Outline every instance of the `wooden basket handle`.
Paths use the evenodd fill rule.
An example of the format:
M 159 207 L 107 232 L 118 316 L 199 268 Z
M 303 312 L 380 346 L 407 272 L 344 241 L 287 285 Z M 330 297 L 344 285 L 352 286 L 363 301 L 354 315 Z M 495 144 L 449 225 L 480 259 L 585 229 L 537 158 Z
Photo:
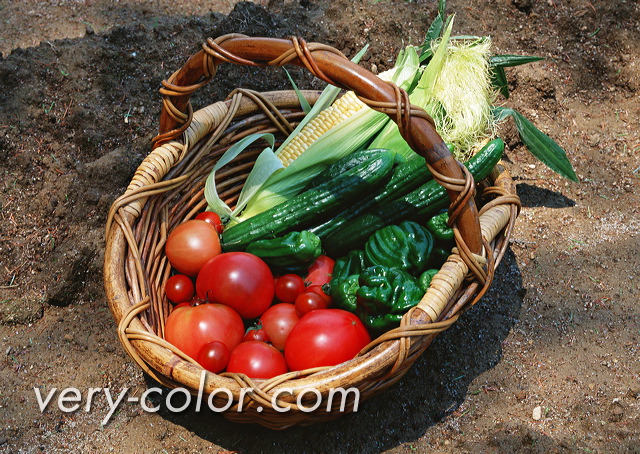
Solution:
M 478 212 L 474 199 L 475 187 L 473 178 L 466 168 L 455 160 L 443 140 L 436 131 L 431 117 L 421 108 L 410 104 L 407 93 L 395 85 L 382 80 L 367 70 L 352 62 L 337 50 L 324 44 L 308 43 L 299 38 L 284 39 L 247 37 L 238 33 L 207 40 L 202 50 L 189 58 L 185 65 L 164 82 L 160 91 L 163 96 L 163 106 L 160 119 L 160 133 L 154 140 L 154 148 L 177 138 L 189 127 L 193 113 L 189 99 L 192 93 L 208 83 L 215 74 L 218 64 L 226 62 L 257 67 L 295 65 L 306 68 L 315 76 L 331 84 L 347 90 L 351 90 L 366 104 L 373 109 L 388 114 L 398 125 L 401 134 L 414 151 L 424 157 L 433 176 L 446 190 L 451 201 L 450 218 L 454 228 L 459 253 L 471 271 L 483 285 L 487 279 L 487 273 L 483 258 L 483 247 Z

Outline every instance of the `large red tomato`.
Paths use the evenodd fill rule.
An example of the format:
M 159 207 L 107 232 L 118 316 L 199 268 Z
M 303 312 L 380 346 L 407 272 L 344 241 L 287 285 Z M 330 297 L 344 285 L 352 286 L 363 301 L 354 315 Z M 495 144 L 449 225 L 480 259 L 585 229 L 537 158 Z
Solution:
M 218 234 L 214 226 L 202 220 L 189 220 L 179 225 L 171 231 L 167 239 L 165 247 L 165 252 L 170 264 L 181 273 L 190 276 L 196 276 L 204 264 L 213 257 L 221 253 L 221 247 Z
M 301 318 L 291 331 L 286 341 L 284 355 L 290 370 L 302 370 L 316 367 L 336 365 L 354 358 L 359 351 L 371 341 L 370 336 L 365 327 L 357 316 L 350 312 L 339 309 L 317 309 L 306 314 Z
M 244 325 L 242 319 L 232 308 L 219 304 L 201 304 L 197 306 L 185 306 L 173 310 L 167 318 L 165 326 L 165 339 L 193 359 L 197 359 L 199 351 L 205 344 L 215 341 L 223 342 L 231 352 L 241 341 L 244 335 Z
M 273 346 L 260 341 L 247 341 L 241 343 L 232 351 L 227 368 L 227 372 L 241 373 L 245 374 L 251 378 L 266 379 L 274 377 L 289 372 L 283 355 Z
M 203 266 L 196 280 L 196 292 L 199 298 L 233 307 L 244 319 L 258 318 L 271 304 L 274 297 L 274 281 L 272 273 L 267 264 L 261 259 L 255 255 L 243 252 L 228 252 L 216 256 Z
M 285 345 L 286 339 L 292 329 L 299 319 L 296 313 L 296 308 L 293 304 L 287 303 L 281 303 L 269 307 L 260 317 L 260 322 L 269 339 L 273 346 L 279 350 L 283 350 Z

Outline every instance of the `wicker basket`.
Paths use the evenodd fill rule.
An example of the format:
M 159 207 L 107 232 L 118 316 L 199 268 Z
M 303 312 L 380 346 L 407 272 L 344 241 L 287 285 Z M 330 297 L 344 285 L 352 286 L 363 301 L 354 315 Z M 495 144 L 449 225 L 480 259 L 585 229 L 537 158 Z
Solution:
M 495 168 L 490 178 L 477 184 L 463 166 L 453 159 L 425 112 L 409 103 L 406 93 L 354 64 L 333 48 L 296 39 L 286 40 L 229 35 L 211 40 L 162 86 L 164 102 L 160 120 L 160 134 L 155 140 L 154 149 L 141 164 L 125 193 L 113 205 L 107 221 L 104 278 L 109 304 L 118 326 L 118 335 L 127 352 L 146 373 L 168 388 L 182 387 L 195 395 L 203 391 L 203 401 L 213 394 L 209 404 L 217 409 L 228 407 L 223 415 L 233 421 L 258 423 L 276 430 L 331 419 L 354 410 L 354 406 L 398 381 L 438 333 L 452 325 L 460 315 L 484 294 L 504 253 L 520 206 L 511 178 L 500 164 Z M 287 91 L 262 93 L 237 89 L 227 99 L 193 113 L 188 99 L 192 93 L 212 79 L 220 62 L 257 66 L 292 64 L 302 66 L 329 83 L 355 92 L 369 107 L 388 114 L 399 125 L 402 135 L 415 151 L 426 157 L 431 172 L 449 194 L 457 246 L 432 283 L 420 304 L 404 316 L 400 327 L 373 341 L 357 358 L 334 367 L 289 373 L 269 380 L 252 380 L 242 374 L 208 374 L 197 363 L 163 340 L 164 322 L 171 308 L 164 296 L 164 284 L 172 271 L 162 249 L 168 234 L 176 225 L 193 217 L 205 207 L 203 184 L 218 158 L 236 141 L 255 132 L 272 132 L 282 140 L 303 116 L 296 93 Z M 246 149 L 241 158 L 217 172 L 217 186 L 223 200 L 232 205 L 260 149 Z M 345 400 L 335 398 L 335 389 L 358 389 L 358 393 L 348 393 Z M 308 91 L 303 94 L 312 105 L 320 93 Z M 309 411 L 321 396 L 317 410 Z

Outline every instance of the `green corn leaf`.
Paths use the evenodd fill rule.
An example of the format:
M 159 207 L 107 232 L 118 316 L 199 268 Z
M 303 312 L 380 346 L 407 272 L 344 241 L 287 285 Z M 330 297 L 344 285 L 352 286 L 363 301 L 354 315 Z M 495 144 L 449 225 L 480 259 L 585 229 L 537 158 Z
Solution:
M 565 151 L 553 140 L 541 131 L 520 113 L 510 108 L 495 107 L 494 114 L 498 121 L 504 120 L 509 116 L 513 117 L 518 131 L 523 142 L 532 154 L 539 160 L 560 175 L 572 181 L 577 182 L 579 181 Z
M 311 106 L 307 100 L 301 92 L 287 69 L 283 67 L 282 69 L 284 70 L 292 85 L 297 96 L 304 113 L 307 114 L 311 111 Z
M 509 55 L 495 55 L 490 58 L 490 65 L 494 67 L 513 67 L 530 63 L 542 60 L 544 60 L 544 57 L 531 56 Z
M 419 48 L 419 58 L 421 63 L 430 58 L 433 54 L 431 47 L 431 42 L 439 38 L 444 27 L 445 19 L 446 0 L 439 0 L 438 5 L 438 14 L 430 26 L 425 36 L 423 43 Z
M 231 208 L 221 200 L 218 194 L 215 182 L 215 174 L 219 169 L 233 161 L 235 158 L 254 142 L 260 139 L 266 140 L 271 146 L 263 151 L 259 157 L 266 153 L 271 153 L 276 161 L 271 160 L 266 157 L 262 158 L 263 163 L 269 166 L 262 166 L 257 174 L 253 176 L 253 185 L 261 184 L 276 170 L 283 167 L 279 159 L 273 155 L 273 148 L 275 141 L 273 134 L 267 133 L 261 134 L 252 134 L 240 140 L 226 151 L 218 161 L 209 175 L 205 183 L 204 194 L 208 204 L 208 210 L 216 212 L 218 215 L 227 217 L 232 214 Z M 238 204 L 242 203 L 242 192 Z M 277 160 L 278 167 L 274 168 Z M 251 191 L 247 188 L 247 193 Z
M 502 95 L 507 99 L 509 98 L 509 94 L 508 83 L 504 69 L 502 66 L 495 66 L 491 68 L 491 80 L 492 86 L 499 90 Z
M 276 151 L 277 154 L 286 147 L 291 140 L 314 118 L 323 110 L 331 105 L 340 92 L 340 88 L 332 85 L 327 85 L 314 105 L 308 112 L 303 108 L 306 115 L 297 126 L 294 130 L 285 140 Z M 367 44 L 350 60 L 357 64 L 368 50 L 369 44 Z M 300 92 L 296 91 L 299 97 L 304 98 Z M 294 88 L 296 84 L 292 81 Z

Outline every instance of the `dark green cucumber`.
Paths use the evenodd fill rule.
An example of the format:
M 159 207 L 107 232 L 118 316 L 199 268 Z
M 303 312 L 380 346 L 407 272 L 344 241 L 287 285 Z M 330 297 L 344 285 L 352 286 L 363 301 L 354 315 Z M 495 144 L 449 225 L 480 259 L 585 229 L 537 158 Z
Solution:
M 322 239 L 322 243 L 326 253 L 333 257 L 340 257 L 346 254 L 350 249 L 360 249 L 371 235 L 380 228 L 406 220 L 424 220 L 428 216 L 448 206 L 449 202 L 445 189 L 435 180 L 431 180 L 413 191 L 399 198 L 391 200 L 371 211 L 362 215 L 343 226 L 341 229 Z M 504 142 L 498 138 L 491 141 L 465 164 L 477 182 L 486 179 L 501 158 L 504 150 Z
M 394 154 L 390 152 L 385 152 L 354 167 L 341 175 L 314 188 L 301 193 L 285 202 L 263 212 L 225 230 L 222 236 L 222 247 L 224 251 L 243 251 L 251 241 L 275 238 L 291 231 L 304 230 L 317 219 L 321 219 L 325 216 L 331 216 L 337 211 L 351 205 L 362 197 L 378 190 L 390 177 L 394 161 Z
M 376 149 L 358 150 L 336 161 L 311 180 L 304 189 L 305 191 L 318 186 L 326 182 L 338 177 L 347 171 L 364 162 L 383 153 L 389 153 L 387 149 L 378 148 Z
M 414 190 L 431 179 L 432 176 L 426 165 L 425 159 L 417 155 L 395 167 L 392 177 L 380 191 L 372 197 L 363 199 L 322 223 L 308 229 L 323 239 L 328 237 L 341 229 L 351 221 L 369 210 L 393 199 L 398 198 Z

